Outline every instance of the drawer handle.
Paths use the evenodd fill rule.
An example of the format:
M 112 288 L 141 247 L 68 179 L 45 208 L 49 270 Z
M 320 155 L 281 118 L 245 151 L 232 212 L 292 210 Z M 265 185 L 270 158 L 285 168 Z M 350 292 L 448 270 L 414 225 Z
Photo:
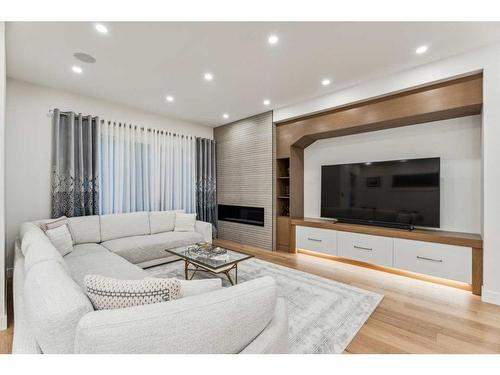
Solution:
M 444 261 L 441 259 L 436 259 L 419 256 L 416 256 L 417 259 L 430 261 L 435 262 L 441 263 Z
M 353 247 L 356 249 L 368 251 L 374 251 L 372 250 L 374 249 L 365 247 L 354 245 Z
M 322 240 L 321 239 L 317 239 L 308 237 L 307 239 L 310 241 L 318 242 L 322 242 Z

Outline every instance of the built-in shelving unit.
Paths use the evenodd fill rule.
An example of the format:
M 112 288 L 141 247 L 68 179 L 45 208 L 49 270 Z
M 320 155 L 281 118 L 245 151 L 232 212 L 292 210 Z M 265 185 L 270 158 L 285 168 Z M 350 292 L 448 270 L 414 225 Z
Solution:
M 276 205 L 277 209 L 276 226 L 276 246 L 278 250 L 284 251 L 288 251 L 289 247 L 290 217 L 290 158 L 278 158 L 276 162 L 277 163 L 276 172 Z

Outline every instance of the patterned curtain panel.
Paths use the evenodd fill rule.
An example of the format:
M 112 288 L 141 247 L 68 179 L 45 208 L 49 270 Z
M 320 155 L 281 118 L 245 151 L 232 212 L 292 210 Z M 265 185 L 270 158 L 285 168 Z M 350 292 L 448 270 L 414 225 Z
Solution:
M 98 184 L 99 174 L 99 118 L 90 116 L 84 116 L 70 112 L 65 112 L 55 109 L 53 113 L 52 177 L 51 185 L 52 207 L 52 218 L 56 218 L 64 215 L 68 217 L 90 215 L 99 214 L 99 188 Z
M 196 139 L 191 136 L 181 135 L 154 129 L 143 128 L 127 124 L 105 121 L 101 126 L 101 196 L 100 213 L 103 214 L 182 209 L 190 213 L 196 210 L 195 197 L 195 153 Z
M 216 234 L 217 214 L 216 187 L 216 144 L 214 140 L 202 138 L 196 138 L 196 209 L 198 220 L 204 221 L 212 223 L 214 229 L 213 233 Z

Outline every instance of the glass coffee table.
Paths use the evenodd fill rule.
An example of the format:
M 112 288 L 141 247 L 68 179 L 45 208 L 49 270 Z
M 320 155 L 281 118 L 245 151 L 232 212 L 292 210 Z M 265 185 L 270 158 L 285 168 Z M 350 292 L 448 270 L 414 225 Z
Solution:
M 238 275 L 238 263 L 245 260 L 253 257 L 253 255 L 249 255 L 219 247 L 214 246 L 207 244 L 197 244 L 197 245 L 165 250 L 168 252 L 178 256 L 184 260 L 185 264 L 185 280 L 191 280 L 197 272 L 204 272 L 216 275 L 224 274 L 232 285 L 237 285 Z M 234 281 L 231 276 L 230 272 L 234 270 Z

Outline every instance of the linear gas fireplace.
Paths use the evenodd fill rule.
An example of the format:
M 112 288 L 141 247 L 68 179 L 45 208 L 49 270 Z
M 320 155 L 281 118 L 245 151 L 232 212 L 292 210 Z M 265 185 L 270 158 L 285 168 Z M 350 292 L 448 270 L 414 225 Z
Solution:
M 231 205 L 222 205 L 218 204 L 218 220 L 240 223 L 258 226 L 264 226 L 264 208 L 258 207 L 237 206 Z

